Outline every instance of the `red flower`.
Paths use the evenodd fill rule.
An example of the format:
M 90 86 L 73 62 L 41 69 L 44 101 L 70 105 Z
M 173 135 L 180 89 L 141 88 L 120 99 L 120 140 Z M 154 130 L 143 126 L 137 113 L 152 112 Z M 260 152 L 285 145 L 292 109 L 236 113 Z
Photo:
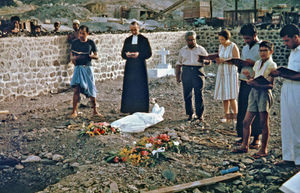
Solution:
M 122 162 L 126 162 L 126 160 L 127 162 L 126 157 L 122 157 L 121 160 Z
M 116 133 L 116 131 L 112 126 L 111 128 L 112 132 L 115 133 Z
M 141 155 L 144 156 L 146 156 L 150 153 L 147 151 L 141 151 Z
M 103 134 L 105 133 L 105 130 L 100 130 L 100 133 Z
M 118 163 L 119 162 L 119 158 L 116 156 L 113 161 L 115 162 L 113 163 Z

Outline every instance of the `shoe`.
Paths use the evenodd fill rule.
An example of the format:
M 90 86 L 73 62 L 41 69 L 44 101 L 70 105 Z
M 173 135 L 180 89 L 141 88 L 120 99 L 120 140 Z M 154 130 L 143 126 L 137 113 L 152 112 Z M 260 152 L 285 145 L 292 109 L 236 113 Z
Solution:
M 256 153 L 251 156 L 252 157 L 256 159 L 258 159 L 262 157 L 267 157 L 268 155 L 268 153 L 262 153 L 264 154 Z
M 227 118 L 224 118 L 220 119 L 220 122 L 223 123 L 227 123 Z
M 241 145 L 243 141 L 243 139 L 241 139 L 237 141 L 233 144 L 235 145 L 238 146 L 242 146 Z
M 191 121 L 192 119 L 192 115 L 188 115 L 187 121 Z

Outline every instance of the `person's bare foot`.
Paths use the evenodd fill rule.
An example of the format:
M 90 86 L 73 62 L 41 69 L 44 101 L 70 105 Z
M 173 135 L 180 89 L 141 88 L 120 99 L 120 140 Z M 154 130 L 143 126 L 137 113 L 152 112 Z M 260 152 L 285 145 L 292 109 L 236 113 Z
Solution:
M 104 117 L 101 113 L 97 112 L 94 112 L 93 115 L 95 117 L 104 118 Z
M 78 116 L 77 112 L 74 112 L 68 117 L 73 119 L 76 118 Z

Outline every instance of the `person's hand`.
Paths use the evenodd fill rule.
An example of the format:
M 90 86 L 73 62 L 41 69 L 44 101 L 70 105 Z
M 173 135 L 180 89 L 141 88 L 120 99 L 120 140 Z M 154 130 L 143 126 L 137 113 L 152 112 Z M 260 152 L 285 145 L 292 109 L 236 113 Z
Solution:
M 71 58 L 71 62 L 75 65 L 76 65 L 76 60 L 79 58 L 76 56 L 72 56 Z
M 139 56 L 139 52 L 132 52 L 131 56 L 133 57 L 131 58 L 137 58 Z
M 180 65 L 176 65 L 175 70 L 176 79 L 177 83 L 180 83 L 182 81 L 181 76 L 181 66 Z
M 275 77 L 281 76 L 280 75 L 280 71 L 276 70 L 272 70 L 270 73 L 270 76 Z
M 132 58 L 132 53 L 130 52 L 126 52 L 126 57 L 128 58 Z
M 181 83 L 182 80 L 180 75 L 179 75 L 175 77 L 177 78 L 176 79 L 177 83 Z
M 215 60 L 217 64 L 224 63 L 225 60 L 221 58 L 216 58 Z
M 248 70 L 244 70 L 242 73 L 247 77 L 248 80 L 250 77 L 250 72 Z
M 199 55 L 198 61 L 199 63 L 203 63 L 204 57 L 204 56 Z
M 256 86 L 255 81 L 252 80 L 254 79 L 249 79 L 251 80 L 246 80 L 246 83 L 251 86 L 255 86 L 255 84 Z

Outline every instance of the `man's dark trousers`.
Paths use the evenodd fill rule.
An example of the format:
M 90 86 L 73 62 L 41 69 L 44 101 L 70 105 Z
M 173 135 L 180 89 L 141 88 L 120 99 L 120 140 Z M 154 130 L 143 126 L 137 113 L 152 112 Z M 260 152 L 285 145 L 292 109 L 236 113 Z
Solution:
M 186 114 L 190 116 L 193 115 L 192 98 L 192 91 L 194 88 L 195 104 L 196 114 L 198 118 L 202 119 L 204 109 L 203 98 L 203 90 L 205 83 L 205 79 L 203 69 L 202 67 L 194 66 L 184 66 L 183 64 L 182 71 L 182 80 L 184 96 L 185 104 Z

